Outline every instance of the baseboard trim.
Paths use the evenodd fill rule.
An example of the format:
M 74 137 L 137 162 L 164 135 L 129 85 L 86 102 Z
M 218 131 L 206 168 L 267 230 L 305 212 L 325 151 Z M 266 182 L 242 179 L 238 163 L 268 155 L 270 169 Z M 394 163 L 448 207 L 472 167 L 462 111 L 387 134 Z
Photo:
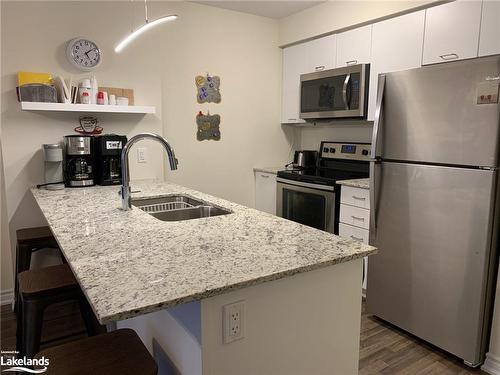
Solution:
M 494 375 L 500 375 L 500 358 L 490 353 L 486 353 L 486 359 L 484 363 L 481 368 L 481 370 L 489 374 Z
M 12 304 L 14 299 L 14 290 L 12 289 L 8 289 L 10 290 L 5 290 L 0 292 L 0 305 L 4 306 L 2 305 Z

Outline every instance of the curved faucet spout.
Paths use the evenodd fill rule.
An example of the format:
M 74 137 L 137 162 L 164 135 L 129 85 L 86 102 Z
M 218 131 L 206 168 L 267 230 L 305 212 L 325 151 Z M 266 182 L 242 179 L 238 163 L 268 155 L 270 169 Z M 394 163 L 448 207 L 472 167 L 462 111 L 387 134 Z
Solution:
M 121 194 L 122 210 L 131 210 L 131 196 L 128 154 L 132 146 L 139 141 L 145 139 L 149 139 L 157 141 L 165 148 L 168 158 L 171 171 L 177 169 L 178 161 L 175 156 L 174 150 L 164 138 L 157 134 L 151 133 L 141 133 L 131 138 L 124 146 L 121 153 L 121 171 L 122 179 Z

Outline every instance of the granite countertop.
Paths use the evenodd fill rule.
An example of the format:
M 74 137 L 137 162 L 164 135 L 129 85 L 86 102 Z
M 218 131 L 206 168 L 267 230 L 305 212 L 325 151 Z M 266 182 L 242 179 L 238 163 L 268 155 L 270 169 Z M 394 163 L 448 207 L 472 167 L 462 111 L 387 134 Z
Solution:
M 355 187 L 359 188 L 368 189 L 370 188 L 370 180 L 369 178 L 365 178 L 363 179 L 354 179 L 338 181 L 336 183 L 341 185 Z
M 237 204 L 177 185 L 168 183 L 141 182 L 132 184 L 133 198 L 181 194 L 188 195 L 233 211 L 231 214 L 206 218 L 173 222 L 164 222 L 135 207 L 129 211 L 121 211 L 117 186 L 68 189 L 53 191 L 35 189 L 31 190 L 67 260 L 99 320 L 103 324 L 132 317 L 264 282 L 366 256 L 377 251 L 373 247 L 349 240 Z
M 280 166 L 266 167 L 254 167 L 254 172 L 261 172 L 273 174 L 277 174 L 278 171 L 286 169 L 284 165 Z

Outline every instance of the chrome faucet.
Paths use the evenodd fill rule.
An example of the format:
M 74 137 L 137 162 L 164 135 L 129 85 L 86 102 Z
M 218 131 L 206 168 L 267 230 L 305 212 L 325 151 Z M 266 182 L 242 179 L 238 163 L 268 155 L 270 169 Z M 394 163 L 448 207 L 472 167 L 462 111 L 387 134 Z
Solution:
M 171 170 L 177 170 L 178 161 L 175 156 L 174 151 L 166 140 L 159 135 L 152 133 L 141 133 L 131 138 L 124 146 L 121 153 L 121 171 L 122 177 L 121 196 L 122 210 L 131 210 L 131 194 L 129 169 L 128 160 L 128 154 L 132 146 L 139 141 L 143 139 L 149 139 L 157 141 L 163 145 L 167 153 Z

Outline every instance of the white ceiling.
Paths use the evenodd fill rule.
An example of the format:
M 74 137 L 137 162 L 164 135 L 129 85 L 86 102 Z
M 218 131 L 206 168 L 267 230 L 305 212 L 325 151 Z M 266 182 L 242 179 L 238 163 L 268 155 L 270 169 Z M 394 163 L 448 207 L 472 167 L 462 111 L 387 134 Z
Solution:
M 282 18 L 319 4 L 325 1 L 288 1 L 284 0 L 280 1 L 249 1 L 241 0 L 229 1 L 210 0 L 206 1 L 193 1 L 193 2 L 226 9 L 277 19 Z

